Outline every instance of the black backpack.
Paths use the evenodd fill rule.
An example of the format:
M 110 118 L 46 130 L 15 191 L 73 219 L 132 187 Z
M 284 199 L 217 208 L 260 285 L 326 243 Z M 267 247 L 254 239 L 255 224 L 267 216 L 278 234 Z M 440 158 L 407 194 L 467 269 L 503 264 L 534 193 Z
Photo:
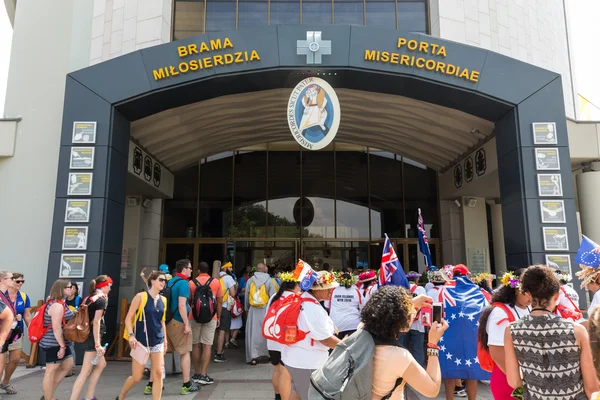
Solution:
M 192 302 L 191 307 L 194 320 L 198 323 L 204 324 L 211 322 L 211 321 L 216 313 L 216 302 L 212 291 L 210 285 L 213 280 L 211 276 L 203 286 L 195 279 L 193 280 L 196 286 L 196 288 L 192 296 Z
M 172 303 L 171 293 L 173 288 L 179 281 L 183 281 L 187 284 L 181 277 L 175 277 L 170 280 L 160 294 L 164 296 L 167 300 L 166 322 L 164 323 L 169 323 L 173 318 L 178 309 L 178 301 L 176 301 L 176 306 L 173 310 L 172 306 L 173 302 Z

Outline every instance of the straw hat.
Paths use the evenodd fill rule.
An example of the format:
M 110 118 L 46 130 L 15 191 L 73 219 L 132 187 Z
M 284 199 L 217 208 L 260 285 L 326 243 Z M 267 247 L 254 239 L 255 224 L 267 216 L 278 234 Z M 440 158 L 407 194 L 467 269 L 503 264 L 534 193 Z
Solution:
M 433 266 L 432 265 L 427 273 L 428 280 L 433 283 L 445 283 L 449 281 L 448 275 L 443 271 L 439 270 L 437 267 Z
M 377 279 L 377 276 L 373 270 L 369 270 L 359 274 L 358 278 L 358 282 L 361 283 Z
M 582 281 L 581 288 L 585 288 L 586 285 L 593 282 L 597 280 L 600 275 L 600 268 L 594 268 L 581 265 L 582 270 L 576 273 L 577 277 Z
M 340 285 L 336 280 L 334 274 L 328 271 L 319 271 L 317 274 L 318 276 L 316 281 L 311 288 L 311 290 L 326 290 L 336 288 Z

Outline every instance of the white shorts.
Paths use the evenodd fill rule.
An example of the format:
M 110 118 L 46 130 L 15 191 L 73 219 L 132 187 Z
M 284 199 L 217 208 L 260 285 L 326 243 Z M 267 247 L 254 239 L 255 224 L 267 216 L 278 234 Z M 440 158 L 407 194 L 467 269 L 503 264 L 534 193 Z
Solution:
M 150 347 L 150 349 L 149 349 L 151 354 L 154 353 L 164 353 L 164 342 L 160 343 L 160 344 Z

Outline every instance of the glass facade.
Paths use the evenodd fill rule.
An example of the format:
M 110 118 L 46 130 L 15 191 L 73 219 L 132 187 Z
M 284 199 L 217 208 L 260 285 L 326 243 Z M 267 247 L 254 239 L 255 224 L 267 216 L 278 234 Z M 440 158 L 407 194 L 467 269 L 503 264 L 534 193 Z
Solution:
M 174 0 L 173 41 L 209 32 L 237 29 L 245 29 L 268 25 L 287 24 L 333 24 L 381 27 L 407 32 L 428 33 L 428 12 L 426 0 L 407 1 L 403 0 L 237 0 Z
M 302 239 L 333 239 L 381 241 L 386 233 L 390 238 L 417 238 L 417 214 L 420 207 L 430 238 L 439 237 L 437 172 L 413 161 L 394 154 L 354 145 L 332 145 L 318 152 L 302 151 L 297 144 L 286 144 L 284 151 L 238 151 L 226 152 L 203 159 L 197 164 L 176 172 L 174 198 L 164 202 L 163 238 L 167 238 Z

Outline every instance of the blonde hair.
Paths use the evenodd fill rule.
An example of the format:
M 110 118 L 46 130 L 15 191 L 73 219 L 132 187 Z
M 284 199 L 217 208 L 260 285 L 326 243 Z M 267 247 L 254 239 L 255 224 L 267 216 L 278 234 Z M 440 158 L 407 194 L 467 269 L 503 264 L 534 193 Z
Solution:
M 4 271 L 0 271 L 0 280 L 2 280 L 7 279 L 9 274 L 12 274 L 10 273 L 12 272 L 8 271 L 2 270 Z
M 593 358 L 594 364 L 596 371 L 596 375 L 599 382 L 600 380 L 600 307 L 596 307 L 589 316 L 589 337 Z
M 71 283 L 68 281 L 63 279 L 59 279 L 54 282 L 50 290 L 50 294 L 49 295 L 48 300 L 60 300 L 64 299 L 64 289 Z

